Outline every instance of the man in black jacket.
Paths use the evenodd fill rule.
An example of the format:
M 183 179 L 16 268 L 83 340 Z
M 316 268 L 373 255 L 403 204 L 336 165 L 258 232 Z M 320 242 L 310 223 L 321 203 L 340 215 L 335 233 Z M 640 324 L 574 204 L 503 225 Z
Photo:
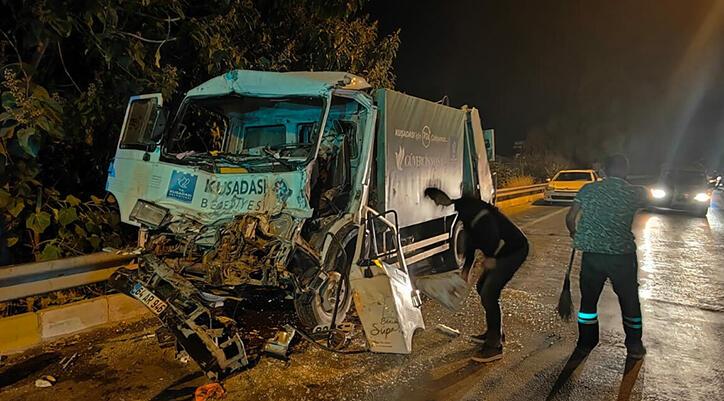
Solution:
M 460 219 L 463 223 L 466 235 L 466 260 L 462 272 L 463 278 L 467 280 L 475 255 L 475 250 L 479 250 L 486 256 L 483 262 L 484 268 L 476 287 L 486 314 L 486 333 L 470 337 L 472 341 L 483 345 L 471 359 L 480 362 L 490 362 L 502 358 L 504 336 L 501 330 L 501 313 L 499 301 L 502 290 L 526 259 L 529 251 L 528 241 L 523 232 L 494 206 L 481 200 L 469 197 L 452 200 L 443 192 L 435 188 L 427 188 L 424 193 L 437 204 L 444 206 L 454 205 Z

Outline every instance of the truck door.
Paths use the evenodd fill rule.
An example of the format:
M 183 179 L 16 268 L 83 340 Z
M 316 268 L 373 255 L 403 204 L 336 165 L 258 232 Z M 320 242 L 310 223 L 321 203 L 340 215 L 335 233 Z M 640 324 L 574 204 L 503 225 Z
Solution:
M 114 195 L 118 201 L 122 219 L 127 222 L 127 217 L 137 198 L 143 198 L 147 188 L 153 167 L 158 164 L 160 152 L 159 142 L 166 123 L 166 117 L 162 108 L 163 104 L 162 95 L 157 93 L 131 97 L 128 104 L 115 156 L 109 165 L 106 189 Z
M 476 196 L 479 194 L 480 199 L 492 203 L 495 191 L 490 168 L 487 157 L 487 152 L 484 139 L 482 125 L 478 110 L 474 107 L 467 112 L 466 137 L 466 151 L 470 148 L 472 157 L 469 164 L 466 163 L 465 168 L 467 169 L 468 165 L 472 166 L 470 177 L 474 183 Z

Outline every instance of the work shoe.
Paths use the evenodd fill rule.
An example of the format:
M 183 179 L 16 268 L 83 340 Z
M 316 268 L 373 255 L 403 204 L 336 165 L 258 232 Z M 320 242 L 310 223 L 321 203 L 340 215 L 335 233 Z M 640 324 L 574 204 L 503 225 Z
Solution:
M 471 358 L 474 362 L 486 363 L 501 359 L 502 359 L 503 355 L 503 346 L 495 347 L 485 345 L 475 353 Z
M 633 359 L 640 360 L 644 358 L 647 352 L 647 351 L 643 344 L 636 344 L 638 345 L 634 345 L 627 347 L 627 358 L 629 358 Z
M 484 333 L 479 335 L 474 335 L 470 336 L 470 341 L 474 343 L 481 344 L 485 344 L 485 341 L 487 337 L 487 332 Z M 501 333 L 501 342 L 505 344 L 505 333 Z

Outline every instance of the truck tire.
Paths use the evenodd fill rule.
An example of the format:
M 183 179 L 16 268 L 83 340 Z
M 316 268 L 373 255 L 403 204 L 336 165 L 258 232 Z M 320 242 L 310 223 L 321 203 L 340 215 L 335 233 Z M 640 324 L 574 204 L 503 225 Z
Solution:
M 465 265 L 465 242 L 466 240 L 462 222 L 457 220 L 451 231 L 451 238 L 449 244 L 450 248 L 442 253 L 442 260 L 445 271 L 460 269 Z
M 317 292 L 308 291 L 296 294 L 294 298 L 294 306 L 301 323 L 315 332 L 330 328 L 334 309 L 338 285 L 342 285 L 336 320 L 337 325 L 344 321 L 351 306 L 352 297 L 348 277 L 345 281 L 344 270 L 350 269 L 356 243 L 357 231 L 355 226 L 351 225 L 340 230 L 338 237 L 346 252 L 347 258 L 343 263 L 339 263 L 327 272 L 328 278 Z M 334 249 L 327 252 L 341 253 L 335 241 L 330 246 Z M 339 257 L 343 259 L 343 253 Z

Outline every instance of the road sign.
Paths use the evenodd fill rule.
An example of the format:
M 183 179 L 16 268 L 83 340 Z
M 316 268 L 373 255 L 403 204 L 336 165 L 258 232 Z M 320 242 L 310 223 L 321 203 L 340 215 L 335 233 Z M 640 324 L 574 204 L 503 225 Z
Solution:
M 495 161 L 495 140 L 494 129 L 483 129 L 483 137 L 484 137 L 487 154 L 488 161 Z

